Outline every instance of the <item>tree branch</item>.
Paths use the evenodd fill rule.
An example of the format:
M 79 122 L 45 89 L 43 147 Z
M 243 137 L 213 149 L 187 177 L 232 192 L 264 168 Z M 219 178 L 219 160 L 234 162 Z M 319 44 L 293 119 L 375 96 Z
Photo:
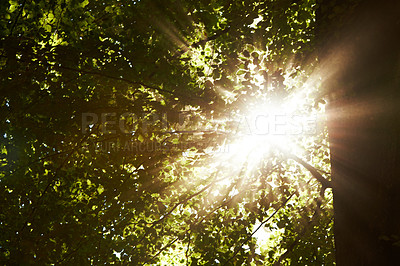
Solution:
M 305 235 L 306 231 L 312 226 L 314 226 L 316 221 L 315 218 L 316 217 L 318 213 L 318 209 L 316 210 L 315 210 L 314 214 L 311 219 L 307 224 L 307 227 L 302 230 L 295 239 L 292 243 L 287 249 L 285 253 L 280 256 L 277 262 L 274 263 L 274 266 L 278 266 L 283 264 L 281 262 L 289 256 L 290 252 L 292 252 L 301 239 L 301 237 Z M 333 219 L 333 215 L 332 217 L 326 224 L 324 228 L 325 229 L 327 228 Z
M 220 36 L 228 32 L 231 28 L 232 27 L 228 26 L 224 29 L 219 31 L 213 35 L 211 36 L 196 42 L 192 43 L 189 47 L 190 48 L 197 48 L 205 44 L 210 41 L 217 39 Z M 172 59 L 176 59 L 180 56 L 188 51 L 189 50 L 186 45 L 184 48 L 184 50 L 180 51 L 177 52 L 172 58 Z
M 176 242 L 179 238 L 178 236 L 177 238 L 176 238 L 168 243 L 168 244 L 163 247 L 154 255 L 149 259 L 148 260 L 143 263 L 146 264 L 150 262 L 156 257 L 163 251 L 169 247 Z
M 25 221 L 23 225 L 19 231 L 20 232 L 22 233 L 28 224 L 29 220 L 34 218 L 35 213 L 37 208 L 39 205 L 41 200 L 44 196 L 51 186 L 51 185 L 57 176 L 62 167 L 66 164 L 71 156 L 80 148 L 82 143 L 91 135 L 87 133 L 87 135 L 83 137 L 79 144 L 78 142 L 72 151 L 71 151 L 58 167 L 55 171 L 53 176 L 50 179 L 47 184 L 45 188 L 39 196 L 31 211 Z
M 219 180 L 213 180 L 212 182 L 199 191 L 182 200 L 174 205 L 174 207 L 161 218 L 158 220 L 152 223 L 152 227 L 157 224 L 161 222 L 173 212 L 179 205 L 184 204 L 190 200 L 191 199 L 202 193 L 208 189 Z M 217 171 L 214 176 L 218 174 L 219 171 Z
M 289 201 L 296 193 L 297 192 L 294 192 L 271 214 L 268 218 L 261 222 L 261 224 L 239 245 L 241 246 L 246 242 L 250 240 L 257 231 L 268 222 L 276 215 L 279 210 L 286 206 L 286 205 Z M 238 253 L 240 250 L 238 247 L 235 252 L 223 265 L 223 266 L 228 264 Z M 308 183 L 312 180 L 310 178 L 307 183 Z
M 292 159 L 303 166 L 303 167 L 307 169 L 318 182 L 321 183 L 322 187 L 322 193 L 324 192 L 326 188 L 330 188 L 332 187 L 331 182 L 324 178 L 318 171 L 318 170 L 311 165 L 306 162 L 297 156 L 293 154 L 289 154 L 291 155 L 288 155 L 288 158 Z
M 213 35 L 197 42 L 193 43 L 190 47 L 196 48 L 207 43 L 208 42 L 216 39 L 220 36 L 228 32 L 231 28 L 230 26 L 227 26 L 225 29 L 221 30 Z
M 22 13 L 25 5 L 26 4 L 26 0 L 24 0 L 21 7 L 20 8 L 20 9 L 10 30 L 10 32 L 8 36 L 9 37 L 11 36 L 16 25 L 18 20 Z
M 46 63 L 48 65 L 56 68 L 68 70 L 80 73 L 94 75 L 104 77 L 115 80 L 123 81 L 132 85 L 139 85 L 148 88 L 158 91 L 166 92 L 172 94 L 174 94 L 174 92 L 169 90 L 163 89 L 153 86 L 138 81 L 134 81 L 121 77 L 117 77 L 100 72 L 96 71 L 91 71 L 73 68 L 61 65 L 57 65 Z
M 292 193 L 274 212 L 257 227 L 244 241 L 242 241 L 240 245 L 236 246 L 237 247 L 241 246 L 246 242 L 250 240 L 257 231 L 269 221 L 277 214 L 279 210 L 283 208 L 288 202 L 295 194 L 296 193 Z M 226 265 L 239 253 L 240 249 L 238 248 L 236 248 L 236 250 L 232 256 L 223 264 L 223 266 Z

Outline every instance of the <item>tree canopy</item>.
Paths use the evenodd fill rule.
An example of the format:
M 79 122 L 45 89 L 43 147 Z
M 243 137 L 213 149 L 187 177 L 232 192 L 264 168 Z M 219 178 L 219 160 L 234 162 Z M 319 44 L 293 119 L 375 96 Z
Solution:
M 57 264 L 80 265 L 92 264 L 223 265 L 258 264 L 332 265 L 334 261 L 332 194 L 329 188 L 330 166 L 326 126 L 324 93 L 321 89 L 315 50 L 316 1 L 260 1 L 184 0 L 91 1 L 87 0 L 23 1 L 10 0 L 0 2 L 1 69 L 0 204 L 0 260 L 9 264 Z M 253 128 L 254 114 L 268 120 L 269 127 L 260 132 Z M 290 126 L 290 131 L 276 132 L 278 125 Z M 278 123 L 277 118 L 288 119 Z

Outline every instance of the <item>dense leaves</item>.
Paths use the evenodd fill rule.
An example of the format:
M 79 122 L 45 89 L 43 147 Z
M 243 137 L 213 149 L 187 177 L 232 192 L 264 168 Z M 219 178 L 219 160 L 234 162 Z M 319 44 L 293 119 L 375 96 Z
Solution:
M 0 261 L 11 264 L 66 264 L 70 265 L 116 263 L 188 265 L 284 263 L 321 265 L 333 263 L 332 211 L 330 190 L 320 195 L 321 185 L 302 165 L 292 160 L 280 149 L 267 150 L 259 160 L 238 162 L 221 151 L 226 143 L 234 143 L 240 134 L 237 124 L 226 118 L 239 116 L 260 104 L 280 104 L 306 86 L 318 87 L 309 80 L 313 66 L 312 47 L 315 5 L 313 1 L 80 1 L 9 1 L 1 2 L 1 56 L 0 60 L 1 100 L 0 234 Z M 304 149 L 302 157 L 329 179 L 329 152 L 322 118 L 317 135 L 297 137 L 296 142 Z M 304 93 L 305 103 L 299 110 L 300 114 L 321 111 L 322 101 L 314 90 Z M 267 236 L 255 238 L 260 231 L 266 232 Z

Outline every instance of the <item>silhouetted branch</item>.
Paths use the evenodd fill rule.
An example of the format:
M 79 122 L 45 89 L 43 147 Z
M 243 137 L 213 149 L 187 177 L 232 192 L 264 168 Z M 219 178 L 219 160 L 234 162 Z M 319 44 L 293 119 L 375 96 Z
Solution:
M 216 39 L 222 35 L 228 32 L 231 28 L 232 27 L 228 26 L 224 29 L 219 31 L 213 35 L 211 36 L 196 42 L 192 43 L 189 47 L 190 48 L 197 48 L 207 43 L 208 42 Z M 182 51 L 178 51 L 172 58 L 172 59 L 176 59 L 183 54 L 189 50 L 187 47 L 186 45 Z
M 166 245 L 162 248 L 154 255 L 149 259 L 143 263 L 145 264 L 150 262 L 156 257 L 163 251 L 175 243 L 179 238 L 178 236 L 176 239 L 175 237 L 175 239 L 171 241 Z
M 261 222 L 261 224 L 239 245 L 237 246 L 242 246 L 245 242 L 249 241 L 257 231 L 269 221 L 277 214 L 279 210 L 283 208 L 288 202 L 295 194 L 296 193 L 293 193 L 271 214 L 268 218 Z M 239 253 L 240 249 L 236 247 L 236 251 L 234 253 L 223 265 L 226 265 Z
M 318 171 L 318 170 L 311 165 L 306 162 L 297 156 L 293 154 L 288 155 L 288 158 L 295 160 L 295 161 L 300 164 L 307 169 L 318 182 L 321 183 L 322 187 L 322 192 L 325 191 L 326 188 L 330 188 L 332 187 L 331 182 L 324 178 Z

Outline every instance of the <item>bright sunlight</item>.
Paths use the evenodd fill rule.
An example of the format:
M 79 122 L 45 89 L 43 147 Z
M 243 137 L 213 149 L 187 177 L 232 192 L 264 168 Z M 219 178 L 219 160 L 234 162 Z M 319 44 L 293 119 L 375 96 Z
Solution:
M 256 167 L 261 160 L 270 153 L 277 152 L 289 153 L 302 157 L 303 147 L 308 138 L 316 134 L 319 129 L 319 119 L 323 118 L 324 111 L 323 108 L 316 109 L 308 107 L 312 104 L 310 95 L 315 89 L 310 81 L 303 84 L 298 80 L 303 77 L 291 78 L 289 74 L 280 76 L 282 84 L 273 81 L 265 87 L 265 78 L 259 73 L 254 75 L 253 80 L 258 89 L 252 93 L 250 99 L 239 106 L 240 110 L 235 112 L 228 117 L 226 122 L 233 122 L 234 125 L 230 133 L 230 140 L 224 143 L 224 148 L 218 148 L 218 154 L 221 150 L 225 152 L 216 157 L 223 161 L 228 161 L 235 165 L 241 165 L 246 164 L 248 169 Z M 292 88 L 292 91 L 284 91 L 282 86 Z M 278 95 L 280 89 L 284 92 Z M 254 65 L 249 68 L 255 69 Z M 240 96 L 238 98 L 240 102 Z

